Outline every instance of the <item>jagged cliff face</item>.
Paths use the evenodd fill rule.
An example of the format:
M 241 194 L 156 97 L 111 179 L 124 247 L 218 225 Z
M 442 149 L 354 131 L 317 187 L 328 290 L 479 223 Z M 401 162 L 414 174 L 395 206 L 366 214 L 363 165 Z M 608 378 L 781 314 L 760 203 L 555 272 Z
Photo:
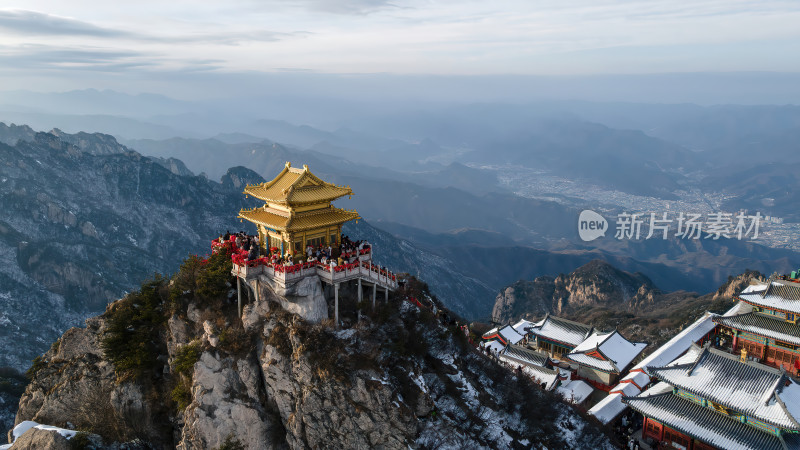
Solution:
M 356 321 L 354 300 L 342 297 L 342 310 L 355 326 L 337 331 L 328 320 L 313 324 L 279 306 L 289 301 L 265 285 L 258 301 L 248 303 L 240 320 L 230 284 L 223 288 L 206 273 L 204 266 L 186 264 L 174 279 L 151 282 L 127 298 L 110 305 L 105 315 L 87 320 L 85 328 L 70 328 L 34 367 L 35 374 L 20 402 L 16 424 L 26 419 L 100 434 L 107 442 L 140 439 L 157 448 L 208 449 L 237 441 L 248 449 L 281 448 L 527 448 L 541 444 L 551 448 L 608 448 L 606 439 L 567 407 L 523 378 L 516 377 L 472 349 L 457 326 L 394 297 Z M 110 344 L 109 335 L 125 338 Z M 413 294 L 430 299 L 423 289 Z
M 767 279 L 760 272 L 754 271 L 747 271 L 735 277 L 729 277 L 728 281 L 719 288 L 714 294 L 712 298 L 714 301 L 719 300 L 732 299 L 737 294 L 743 290 L 752 283 L 760 281 L 763 282 Z
M 567 275 L 562 274 L 555 278 L 543 276 L 530 281 L 521 280 L 502 290 L 497 296 L 492 314 L 493 320 L 504 323 L 517 318 L 530 318 L 540 316 L 546 313 L 553 313 L 562 315 L 571 313 L 580 308 L 599 306 L 608 306 L 625 307 L 633 310 L 653 304 L 658 293 L 657 289 L 647 277 L 639 273 L 633 274 L 619 270 L 601 260 L 595 260 Z
M 24 370 L 34 356 L 41 353 L 65 330 L 136 287 L 143 278 L 155 272 L 166 273 L 173 271 L 187 254 L 207 252 L 209 239 L 221 230 L 240 226 L 235 217 L 244 200 L 240 190 L 232 187 L 235 183 L 261 181 L 257 174 L 245 169 L 233 169 L 223 183 L 212 182 L 202 177 L 176 175 L 157 162 L 130 151 L 107 135 L 81 133 L 69 135 L 56 130 L 50 133 L 36 133 L 26 127 L 3 127 L 0 134 L 8 142 L 14 141 L 15 145 L 0 144 L 0 274 L 0 349 L 0 366 L 10 366 Z

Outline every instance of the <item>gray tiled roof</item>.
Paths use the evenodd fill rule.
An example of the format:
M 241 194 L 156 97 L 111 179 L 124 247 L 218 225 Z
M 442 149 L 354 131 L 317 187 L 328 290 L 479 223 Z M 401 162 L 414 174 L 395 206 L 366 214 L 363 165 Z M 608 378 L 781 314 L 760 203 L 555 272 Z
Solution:
M 787 429 L 800 430 L 800 426 L 793 415 L 788 412 L 784 403 L 779 397 L 783 390 L 794 399 L 794 393 L 800 386 L 789 380 L 785 373 L 776 369 L 752 362 L 741 362 L 738 357 L 713 349 L 707 348 L 700 352 L 696 361 L 687 363 L 663 367 L 650 367 L 650 374 L 673 386 L 681 388 L 707 399 L 768 423 Z M 791 386 L 784 386 L 787 381 Z
M 762 296 L 774 295 L 785 299 L 794 300 L 800 300 L 800 284 L 792 282 L 783 282 L 785 283 L 772 282 Z
M 764 289 L 749 289 L 739 294 L 740 299 L 752 304 L 796 313 L 800 314 L 800 284 L 792 282 L 776 280 L 770 279 L 764 287 Z
M 572 346 L 576 346 L 585 340 L 591 333 L 594 327 L 587 325 L 549 315 L 548 315 L 543 323 L 540 327 L 531 328 L 531 332 L 535 335 L 551 340 L 561 342 Z
M 713 318 L 714 322 L 731 328 L 754 333 L 796 345 L 800 345 L 800 325 L 785 321 L 781 319 L 767 316 L 757 313 L 750 313 L 733 316 Z
M 668 392 L 651 396 L 644 393 L 635 397 L 623 397 L 623 401 L 633 409 L 670 427 L 682 433 L 721 449 L 772 450 L 784 450 L 784 445 L 778 437 L 738 421 L 714 410 L 689 401 Z
M 504 355 L 508 357 L 525 364 L 543 367 L 547 365 L 549 359 L 548 355 L 528 349 L 524 347 L 515 345 L 511 345 L 506 348 Z

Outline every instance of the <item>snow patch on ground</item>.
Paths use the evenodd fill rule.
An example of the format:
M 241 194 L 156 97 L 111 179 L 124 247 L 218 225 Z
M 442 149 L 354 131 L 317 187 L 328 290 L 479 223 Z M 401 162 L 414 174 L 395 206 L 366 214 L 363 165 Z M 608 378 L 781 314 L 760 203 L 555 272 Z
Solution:
M 419 311 L 419 308 L 416 306 L 407 301 L 402 301 L 401 305 L 400 306 L 400 311 L 405 314 L 411 311 Z
M 369 378 L 373 381 L 376 381 L 384 385 L 391 385 L 389 381 L 384 379 L 379 379 L 375 377 L 371 377 Z
M 338 338 L 341 339 L 349 339 L 356 333 L 356 329 L 350 328 L 352 329 L 340 330 L 335 333 Z
M 43 430 L 57 432 L 69 440 L 78 433 L 74 430 L 70 430 L 53 426 L 40 424 L 33 421 L 23 421 L 14 428 L 12 432 L 13 440 L 15 441 L 26 432 L 32 428 L 35 428 Z M 0 445 L 0 450 L 6 450 L 11 448 L 12 444 Z
M 450 354 L 444 353 L 446 354 L 441 354 L 436 357 L 439 359 L 445 364 L 455 369 L 459 369 L 458 368 L 454 363 L 454 356 Z
M 460 389 L 463 393 L 462 397 L 465 402 L 470 406 L 470 408 L 474 409 L 480 406 L 478 399 L 478 394 L 474 387 L 469 382 L 460 370 L 456 374 L 448 376 L 453 382 L 462 386 Z
M 419 387 L 421 391 L 427 394 L 429 393 L 429 390 L 422 375 L 420 374 L 416 374 L 412 373 L 410 376 L 411 380 Z

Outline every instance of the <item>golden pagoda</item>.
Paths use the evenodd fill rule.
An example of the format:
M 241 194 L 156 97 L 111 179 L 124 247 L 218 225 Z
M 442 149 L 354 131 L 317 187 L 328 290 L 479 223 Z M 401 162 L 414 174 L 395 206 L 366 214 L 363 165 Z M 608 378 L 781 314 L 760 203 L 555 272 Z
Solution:
M 283 170 L 271 181 L 259 184 L 246 186 L 244 194 L 255 197 L 266 202 L 262 207 L 241 210 L 238 217 L 254 223 L 258 229 L 259 241 L 264 248 L 278 248 L 281 253 L 302 254 L 306 246 L 330 245 L 338 248 L 343 223 L 360 218 L 356 211 L 337 208 L 331 205 L 331 202 L 346 195 L 353 195 L 350 187 L 344 187 L 325 182 L 310 172 L 306 164 L 302 169 L 293 168 L 288 161 Z

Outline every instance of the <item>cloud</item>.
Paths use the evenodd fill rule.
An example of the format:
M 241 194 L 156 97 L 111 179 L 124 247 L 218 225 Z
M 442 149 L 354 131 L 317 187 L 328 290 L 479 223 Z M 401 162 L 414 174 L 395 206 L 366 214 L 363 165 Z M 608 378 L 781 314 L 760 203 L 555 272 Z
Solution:
M 297 1 L 295 0 L 287 3 L 300 4 L 310 10 L 337 14 L 350 15 L 365 15 L 387 9 L 396 9 L 403 8 L 396 3 L 385 0 L 303 0 Z
M 54 36 L 69 36 L 89 38 L 99 38 L 122 39 L 144 43 L 183 44 L 203 44 L 236 45 L 249 42 L 273 42 L 293 37 L 301 37 L 312 33 L 302 31 L 290 32 L 276 32 L 262 29 L 240 30 L 225 30 L 215 31 L 198 29 L 171 34 L 161 31 L 145 32 L 134 32 L 98 26 L 91 23 L 70 18 L 26 10 L 0 10 L 0 30 L 6 30 L 18 35 L 47 37 Z
M 253 31 L 201 33 L 176 35 L 177 36 L 149 36 L 141 38 L 145 40 L 168 43 L 204 43 L 224 45 L 239 45 L 246 42 L 274 42 L 286 39 L 292 37 L 303 37 L 313 33 L 300 31 L 288 33 L 263 30 L 255 30 Z
M 39 45 L 26 45 L 12 49 L 0 47 L 0 66 L 7 70 L 34 69 L 72 69 L 95 70 L 110 72 L 155 65 L 144 57 L 143 53 L 127 50 L 114 50 L 95 48 L 62 48 Z
M 59 47 L 35 44 L 27 44 L 19 47 L 0 46 L 0 73 L 48 73 L 67 77 L 71 73 L 80 72 L 81 76 L 89 72 L 111 74 L 136 73 L 140 76 L 144 73 L 173 73 L 214 72 L 225 68 L 226 61 L 221 59 L 184 57 L 178 58 L 142 51 L 112 49 L 89 47 Z
M 90 23 L 81 21 L 75 19 L 26 10 L 0 10 L 0 28 L 20 34 L 29 35 L 68 36 L 113 37 L 132 37 L 133 33 L 113 29 L 100 27 Z

